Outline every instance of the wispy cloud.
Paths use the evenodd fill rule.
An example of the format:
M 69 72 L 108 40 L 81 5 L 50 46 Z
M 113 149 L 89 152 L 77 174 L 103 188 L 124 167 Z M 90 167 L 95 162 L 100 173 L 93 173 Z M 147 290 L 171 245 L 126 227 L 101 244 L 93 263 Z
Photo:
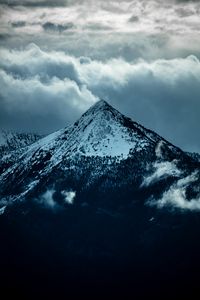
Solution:
M 200 195 L 196 197 L 190 198 L 188 197 L 187 192 L 187 191 L 191 184 L 195 183 L 199 178 L 198 173 L 197 174 L 196 172 L 181 179 L 180 179 L 174 184 L 165 192 L 163 194 L 161 198 L 157 200 L 156 199 L 152 199 L 148 201 L 148 204 L 152 206 L 156 206 L 159 208 L 167 207 L 171 207 L 173 209 L 178 209 L 194 211 L 200 211 Z
M 163 179 L 170 177 L 170 176 L 177 177 L 181 175 L 181 171 L 177 168 L 176 163 L 176 161 L 168 162 L 169 161 L 166 161 L 162 162 L 156 162 L 153 167 L 154 170 L 152 174 L 151 174 L 147 177 L 145 177 L 141 186 L 143 186 L 147 187 Z

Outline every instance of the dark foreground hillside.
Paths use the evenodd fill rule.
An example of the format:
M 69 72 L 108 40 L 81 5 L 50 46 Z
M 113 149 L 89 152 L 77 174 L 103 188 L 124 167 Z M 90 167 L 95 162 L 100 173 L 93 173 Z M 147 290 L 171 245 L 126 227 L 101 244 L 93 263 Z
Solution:
M 154 296 L 170 295 L 177 296 L 181 294 L 191 296 L 199 289 L 199 284 L 200 217 L 199 213 L 181 213 L 165 211 L 138 205 L 116 211 L 102 210 L 95 207 L 83 206 L 72 206 L 67 209 L 55 212 L 40 207 L 33 202 L 18 204 L 18 209 L 14 208 L 9 213 L 9 218 L 5 215 L 0 218 L 1 236 L 1 246 L 0 250 L 1 258 L 1 291 L 14 291 L 21 294 L 38 297 L 42 294 L 49 296 L 61 294 L 67 296 L 72 295 L 81 296 L 91 294 L 95 299 L 101 295 L 105 297 L 109 294 L 113 296 L 128 295 L 134 299 L 134 295 L 147 297 Z

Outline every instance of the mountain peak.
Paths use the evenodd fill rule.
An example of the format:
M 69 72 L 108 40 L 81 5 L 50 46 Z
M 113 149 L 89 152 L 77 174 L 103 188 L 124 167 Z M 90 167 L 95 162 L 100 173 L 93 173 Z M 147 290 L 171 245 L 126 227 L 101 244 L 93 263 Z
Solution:
M 94 107 L 92 108 L 100 108 L 98 109 L 103 108 L 110 107 L 110 106 L 107 101 L 106 101 L 103 99 L 102 99 L 98 101 L 90 108 Z
M 90 119 L 94 120 L 98 119 L 101 120 L 102 118 L 105 119 L 109 120 L 114 118 L 117 119 L 121 119 L 123 115 L 113 107 L 107 102 L 106 101 L 102 99 L 103 100 L 100 100 L 90 107 L 81 117 L 77 122 L 79 122 L 83 120 L 84 118 L 84 122 L 87 118 Z
M 89 110 L 85 112 L 88 113 L 93 113 L 93 114 L 97 112 L 103 111 L 107 111 L 113 109 L 114 111 L 114 109 L 109 103 L 102 99 L 98 101 L 88 109 Z
M 117 163 L 124 159 L 131 158 L 138 162 L 142 159 L 143 155 L 148 156 L 149 163 L 153 157 L 162 158 L 163 150 L 172 151 L 172 157 L 176 157 L 177 153 L 181 153 L 177 148 L 170 144 L 155 133 L 147 129 L 123 115 L 104 100 L 101 100 L 96 103 L 87 111 L 72 125 L 49 135 L 30 145 L 21 153 L 17 154 L 15 158 L 11 157 L 12 160 L 2 160 L 2 173 L 0 177 L 0 191 L 3 183 L 10 176 L 10 183 L 16 184 L 16 174 L 23 174 L 19 182 L 27 182 L 26 193 L 21 193 L 22 197 L 28 193 L 37 186 L 41 178 L 49 178 L 55 170 L 69 172 L 69 177 L 75 165 L 80 164 L 84 161 L 83 165 L 87 164 L 87 158 L 91 158 L 98 157 L 101 162 L 97 171 L 97 176 L 99 171 L 103 170 L 103 164 Z M 31 184 L 26 180 L 26 176 L 32 176 L 29 180 L 34 180 Z M 85 170 L 85 166 L 81 166 L 84 175 Z M 93 164 L 92 160 L 88 159 L 88 163 Z M 5 185 L 5 192 L 9 189 Z M 93 173 L 90 177 L 93 178 Z

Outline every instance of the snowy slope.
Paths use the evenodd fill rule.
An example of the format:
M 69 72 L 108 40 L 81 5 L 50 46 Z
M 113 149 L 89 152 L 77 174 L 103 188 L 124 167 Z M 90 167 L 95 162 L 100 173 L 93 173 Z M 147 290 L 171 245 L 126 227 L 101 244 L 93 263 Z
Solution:
M 0 154 L 4 154 L 4 153 L 22 148 L 27 146 L 33 143 L 39 139 L 43 137 L 42 136 L 37 134 L 31 133 L 19 133 L 11 131 L 1 129 L 0 132 Z
M 86 172 L 85 181 L 84 185 L 89 185 L 97 179 L 111 172 L 115 179 L 118 172 L 117 165 L 121 166 L 125 162 L 127 158 L 133 159 L 133 168 L 137 165 L 140 170 L 130 168 L 129 172 L 131 177 L 134 172 L 136 178 L 138 172 L 142 172 L 147 165 L 156 159 L 163 159 L 163 154 L 168 153 L 173 159 L 184 154 L 179 148 L 172 145 L 155 133 L 147 129 L 128 118 L 123 115 L 103 100 L 95 104 L 72 125 L 47 136 L 26 147 L 23 152 L 18 155 L 14 163 L 10 163 L 9 156 L 1 168 L 0 181 L 0 189 L 2 192 L 2 196 L 8 202 L 25 197 L 28 193 L 40 186 L 41 182 L 46 182 L 52 177 L 55 185 L 57 180 L 67 182 L 72 176 L 72 169 L 75 177 L 79 178 Z M 55 172 L 63 174 L 61 178 L 54 176 Z M 123 172 L 123 166 L 120 172 Z M 114 178 L 115 184 L 117 182 Z
M 199 162 L 200 162 L 200 154 L 198 153 L 192 152 L 194 153 L 188 152 L 187 151 L 187 155 L 194 159 L 195 160 Z
M 106 101 L 102 100 L 95 104 L 87 111 L 83 114 L 79 120 L 69 127 L 62 129 L 39 140 L 29 146 L 20 158 L 20 165 L 16 164 L 10 168 L 6 169 L 3 173 L 0 178 L 7 176 L 10 172 L 14 174 L 16 169 L 23 168 L 23 164 L 27 170 L 27 168 L 46 159 L 45 169 L 44 166 L 40 171 L 47 174 L 51 169 L 60 164 L 65 159 L 71 160 L 78 155 L 80 156 L 93 157 L 117 157 L 118 160 L 125 159 L 132 154 L 152 148 L 156 149 L 161 141 L 169 147 L 175 152 L 180 150 L 167 142 L 155 133 L 145 128 L 123 115 L 111 106 Z
M 31 145 L 23 157 L 27 162 L 36 152 L 43 151 L 50 151 L 52 155 L 51 162 L 54 164 L 61 162 L 63 157 L 70 156 L 70 159 L 73 155 L 96 156 L 102 157 L 109 156 L 114 157 L 127 158 L 131 150 L 132 151 L 139 151 L 157 143 L 163 139 L 160 136 L 146 129 L 124 116 L 103 100 L 101 100 L 94 105 L 75 123 L 67 128 L 58 131 L 46 137 Z M 164 139 L 163 143 L 167 143 Z M 175 146 L 174 149 L 178 149 Z

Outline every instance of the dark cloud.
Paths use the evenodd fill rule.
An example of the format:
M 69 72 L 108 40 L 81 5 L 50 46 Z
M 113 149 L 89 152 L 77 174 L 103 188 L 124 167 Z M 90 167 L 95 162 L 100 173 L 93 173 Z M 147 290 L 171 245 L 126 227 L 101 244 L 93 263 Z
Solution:
M 13 22 L 11 23 L 12 27 L 17 28 L 23 27 L 26 26 L 26 22 L 24 21 L 15 21 L 17 22 Z
M 0 4 L 2 4 L 15 7 L 15 6 L 36 7 L 58 7 L 69 6 L 79 4 L 84 4 L 91 3 L 90 1 L 86 0 L 56 0 L 58 1 L 50 0 L 0 0 Z M 102 7 L 107 10 L 110 11 L 114 11 L 119 12 L 121 7 L 115 6 L 119 4 L 121 0 L 99 0 L 95 3 L 101 3 Z M 182 4 L 193 3 L 191 2 L 196 3 L 200 2 L 200 0 L 169 0 L 169 5 L 173 4 L 174 3 Z M 142 0 L 141 2 L 144 7 L 148 2 L 156 2 L 160 5 L 166 5 L 166 1 L 162 0 Z M 139 2 L 138 0 L 126 0 L 123 2 L 132 3 Z
M 60 33 L 66 30 L 69 30 L 74 28 L 75 27 L 73 23 L 71 22 L 63 24 L 56 24 L 51 22 L 47 22 L 43 24 L 42 25 L 43 29 L 47 31 L 55 31 Z
M 10 6 L 19 6 L 36 7 L 53 7 L 64 6 L 71 2 L 72 1 L 62 0 L 56 0 L 58 1 L 50 0 L 0 0 L 0 4 L 4 4 Z
M 175 2 L 180 3 L 186 3 L 195 2 L 193 3 L 197 2 L 200 2 L 200 0 L 175 0 Z
M 179 17 L 183 18 L 191 16 L 195 14 L 195 12 L 190 9 L 185 8 L 181 7 L 179 7 L 175 9 L 175 11 L 178 15 Z
M 139 17 L 135 15 L 134 15 L 130 17 L 128 21 L 132 23 L 132 22 L 135 23 L 133 22 L 138 22 L 139 21 Z
M 0 41 L 6 42 L 5 41 L 11 36 L 9 34 L 5 33 L 0 33 Z
M 82 55 L 97 59 L 105 60 L 114 57 L 122 57 L 129 61 L 141 57 L 145 59 L 165 58 L 184 57 L 188 55 L 193 54 L 200 58 L 199 38 L 198 5 L 194 4 L 181 3 L 177 4 L 175 0 L 166 1 L 158 0 L 127 0 L 123 1 L 113 0 L 102 0 L 96 1 L 80 0 L 68 1 L 12 0 L 9 3 L 33 5 L 37 6 L 41 5 L 41 9 L 38 9 L 26 6 L 20 7 L 3 7 L 4 16 L 0 19 L 0 31 L 4 34 L 8 34 L 6 41 L 0 40 L 1 44 L 11 48 L 18 48 L 23 47 L 33 41 L 41 47 L 54 50 L 63 50 L 71 54 L 78 56 Z M 26 27 L 13 31 L 13 27 L 20 26 L 22 20 L 26 22 Z M 58 8 L 61 4 L 66 6 Z M 0 0 L 2 3 L 7 1 Z M 192 13 L 191 17 L 186 18 Z
M 4 72 L 0 71 L 0 127 L 24 131 L 34 131 L 44 133 L 48 133 L 63 128 L 80 116 L 81 112 L 87 108 L 96 99 L 85 86 L 80 87 L 74 82 L 67 79 L 62 80 L 62 81 L 55 78 L 46 83 L 41 82 L 38 77 L 27 79 L 14 78 Z

